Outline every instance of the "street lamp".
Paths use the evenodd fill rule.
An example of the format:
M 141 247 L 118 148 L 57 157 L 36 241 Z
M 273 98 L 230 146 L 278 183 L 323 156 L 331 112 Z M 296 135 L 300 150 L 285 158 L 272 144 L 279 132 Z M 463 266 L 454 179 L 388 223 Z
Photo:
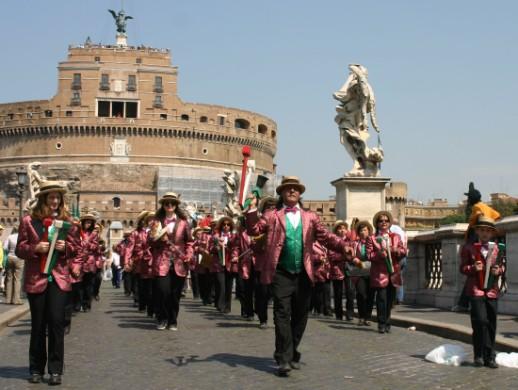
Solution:
M 23 217 L 23 201 L 24 189 L 27 182 L 27 175 L 26 171 L 22 168 L 16 171 L 18 185 L 19 205 L 19 224 L 21 224 L 21 221 Z

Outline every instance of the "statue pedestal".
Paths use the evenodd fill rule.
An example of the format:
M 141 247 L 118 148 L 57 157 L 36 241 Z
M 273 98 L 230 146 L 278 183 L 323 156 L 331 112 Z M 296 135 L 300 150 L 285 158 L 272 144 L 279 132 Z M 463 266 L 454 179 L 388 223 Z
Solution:
M 385 198 L 385 186 L 392 179 L 380 177 L 349 177 L 345 176 L 331 182 L 332 185 L 336 187 L 336 202 L 335 211 L 337 219 L 344 220 L 349 222 L 356 217 L 362 220 L 367 220 L 372 223 L 372 218 L 376 212 L 386 209 Z
M 127 36 L 124 34 L 120 34 L 120 33 L 116 35 L 116 45 L 126 47 L 127 45 Z

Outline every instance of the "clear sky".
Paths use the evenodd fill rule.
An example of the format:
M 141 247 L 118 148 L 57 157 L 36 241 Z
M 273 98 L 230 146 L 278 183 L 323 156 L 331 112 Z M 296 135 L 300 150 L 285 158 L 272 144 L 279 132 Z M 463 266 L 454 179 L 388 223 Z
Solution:
M 306 199 L 325 199 L 336 193 L 329 183 L 351 169 L 352 161 L 339 141 L 332 95 L 345 81 L 348 63 L 360 63 L 367 67 L 377 101 L 377 113 L 385 155 L 381 174 L 408 183 L 409 197 L 424 201 L 441 196 L 454 203 L 462 199 L 470 181 L 474 181 L 486 200 L 491 192 L 505 192 L 518 197 L 517 131 L 518 51 L 518 1 L 440 0 L 429 1 L 267 0 L 256 1 L 240 0 L 124 0 L 124 9 L 136 19 L 128 21 L 129 43 L 172 49 L 173 64 L 179 66 L 179 95 L 185 101 L 221 104 L 255 111 L 272 117 L 278 124 L 278 152 L 276 158 L 280 174 L 299 175 L 307 186 Z M 2 39 L 2 60 L 0 64 L 0 102 L 50 98 L 56 91 L 57 62 L 65 59 L 68 44 L 83 43 L 88 35 L 93 42 L 114 43 L 114 22 L 107 9 L 120 9 L 121 0 L 1 0 L 0 5 L 0 35 Z

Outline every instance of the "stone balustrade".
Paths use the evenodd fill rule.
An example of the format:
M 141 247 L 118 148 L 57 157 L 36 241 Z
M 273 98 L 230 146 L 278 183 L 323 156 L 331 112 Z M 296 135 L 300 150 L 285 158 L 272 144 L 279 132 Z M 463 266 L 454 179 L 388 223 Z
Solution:
M 409 250 L 408 263 L 405 276 L 405 302 L 449 309 L 456 304 L 464 285 L 465 277 L 459 272 L 460 260 L 460 253 L 464 240 L 467 224 L 456 224 L 442 227 L 438 229 L 413 234 L 409 233 Z M 499 301 L 499 313 L 518 315 L 518 216 L 506 217 L 497 223 L 497 228 L 505 234 L 507 249 L 507 292 Z

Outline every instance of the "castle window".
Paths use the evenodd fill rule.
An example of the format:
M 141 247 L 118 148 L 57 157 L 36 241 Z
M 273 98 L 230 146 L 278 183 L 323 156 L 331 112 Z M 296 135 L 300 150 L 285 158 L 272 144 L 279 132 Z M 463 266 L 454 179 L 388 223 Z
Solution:
M 163 92 L 162 77 L 160 76 L 155 76 L 155 79 L 153 91 L 157 93 L 161 93 Z
M 14 118 L 14 114 L 12 113 L 8 113 L 7 115 L 9 120 L 13 120 Z
M 73 74 L 72 89 L 76 90 L 80 90 L 81 88 L 81 74 L 79 73 L 75 73 Z
M 182 114 L 181 116 L 181 120 L 185 121 L 189 121 L 189 115 L 185 114 Z
M 124 115 L 124 102 L 116 101 L 112 101 L 112 114 L 111 112 L 112 117 L 118 118 L 122 118 Z
M 48 119 L 48 117 L 52 117 L 53 115 L 53 114 L 52 110 L 45 110 L 44 114 L 46 118 L 47 117 Z
M 80 93 L 76 91 L 74 91 L 73 94 L 70 105 L 73 106 L 79 106 L 81 103 Z
M 101 57 L 97 56 L 95 57 L 94 58 L 95 63 L 96 62 L 100 62 L 100 58 Z
M 31 112 L 27 112 L 26 114 L 26 118 L 28 119 L 32 119 L 33 115 L 33 113 Z
M 113 208 L 117 208 L 116 209 L 120 208 L 121 203 L 121 199 L 119 197 L 115 197 L 112 199 L 113 203 Z
M 99 101 L 98 104 L 98 117 L 109 117 L 110 115 L 110 101 Z
M 71 117 L 73 116 L 73 112 L 71 111 L 66 111 L 66 114 L 65 112 L 66 117 Z
M 153 103 L 153 107 L 156 108 L 162 108 L 163 106 L 162 96 L 160 95 L 156 95 L 154 100 Z
M 237 119 L 236 119 L 234 124 L 236 129 L 249 129 L 250 125 L 250 122 L 244 119 L 240 118 L 239 118 Z
M 225 125 L 226 117 L 227 116 L 222 115 L 218 115 L 218 123 L 220 126 L 224 126 Z
M 160 119 L 163 120 L 167 120 L 167 114 L 160 114 Z
M 125 109 L 126 114 L 126 118 L 137 118 L 138 116 L 138 103 L 136 102 L 125 102 L 126 111 Z
M 259 124 L 258 127 L 258 132 L 261 134 L 267 134 L 267 130 L 268 130 L 267 126 L 263 124 Z
M 136 58 L 136 62 L 137 64 L 141 64 L 142 63 L 142 59 L 140 58 Z
M 109 75 L 107 74 L 103 74 L 101 75 L 100 90 L 105 91 L 111 90 L 110 89 L 110 84 Z
M 208 119 L 206 116 L 201 116 L 200 118 L 200 122 L 203 123 L 207 123 Z
M 128 78 L 127 90 L 130 91 L 135 91 L 137 90 L 136 81 L 136 76 L 134 75 L 129 75 Z

